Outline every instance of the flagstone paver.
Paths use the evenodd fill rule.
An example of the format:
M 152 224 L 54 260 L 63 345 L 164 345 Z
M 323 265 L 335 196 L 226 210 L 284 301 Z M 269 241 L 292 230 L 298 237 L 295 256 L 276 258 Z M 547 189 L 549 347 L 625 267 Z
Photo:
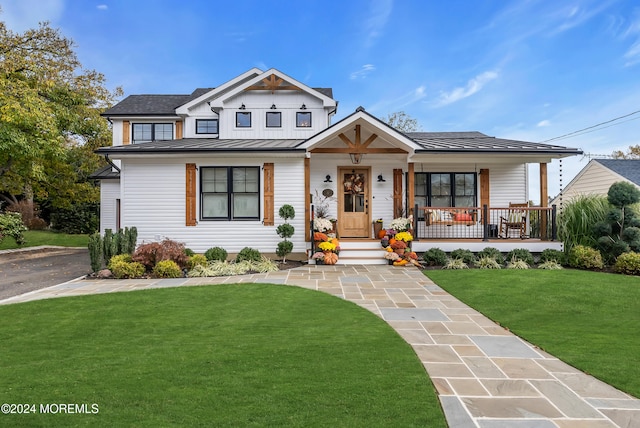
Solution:
M 325 266 L 304 267 L 273 273 L 214 278 L 119 280 L 77 280 L 3 300 L 0 305 L 51 298 L 113 292 L 122 292 L 164 287 L 205 285 L 210 284 L 263 282 L 293 285 L 328 293 L 355 303 L 384 319 L 412 346 L 429 375 L 438 394 L 449 425 L 458 428 L 591 428 L 640 427 L 640 401 L 570 366 L 512 334 L 447 293 L 413 267 L 400 268 L 386 265 L 364 266 Z

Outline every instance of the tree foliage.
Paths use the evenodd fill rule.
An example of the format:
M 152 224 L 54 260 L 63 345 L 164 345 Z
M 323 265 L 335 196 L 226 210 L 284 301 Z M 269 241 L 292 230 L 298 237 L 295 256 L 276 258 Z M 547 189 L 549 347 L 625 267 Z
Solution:
M 4 22 L 0 22 L 0 192 L 5 200 L 13 203 L 21 196 L 34 196 L 41 200 L 48 199 L 55 206 L 69 206 L 71 202 L 96 200 L 98 192 L 85 180 L 100 161 L 92 150 L 109 142 L 109 128 L 100 114 L 122 92 L 117 88 L 113 93 L 106 89 L 104 76 L 96 71 L 83 69 L 73 49 L 73 42 L 45 23 L 21 33 L 15 33 L 8 29 Z
M 612 152 L 612 157 L 615 159 L 640 159 L 640 145 L 636 145 L 632 146 L 629 146 L 626 152 L 625 152 L 618 150 Z
M 411 132 L 415 132 L 420 130 L 420 127 L 416 119 L 412 117 L 403 111 L 398 111 L 400 112 L 395 112 L 388 115 L 382 120 L 386 123 L 397 130 L 404 133 Z

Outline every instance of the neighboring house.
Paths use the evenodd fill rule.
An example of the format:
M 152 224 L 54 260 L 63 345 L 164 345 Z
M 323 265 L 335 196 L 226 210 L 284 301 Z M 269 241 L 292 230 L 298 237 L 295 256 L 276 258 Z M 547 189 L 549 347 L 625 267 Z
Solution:
M 387 226 L 393 218 L 420 207 L 415 217 L 420 219 L 414 249 L 420 251 L 431 246 L 424 231 L 442 228 L 442 238 L 461 237 L 452 233 L 457 227 L 474 233 L 479 244 L 483 229 L 478 207 L 507 207 L 510 202 L 528 202 L 527 163 L 540 163 L 541 200 L 547 201 L 546 164 L 555 159 L 582 153 L 577 149 L 490 137 L 478 132 L 424 132 L 403 134 L 360 108 L 335 124 L 330 124 L 338 106 L 330 88 L 312 88 L 275 69 L 264 71 L 255 68 L 215 88 L 197 89 L 190 95 L 131 95 L 102 114 L 113 125 L 113 145 L 96 151 L 112 164 L 95 175 L 101 182 L 101 230 L 137 226 L 140 243 L 169 237 L 200 253 L 213 246 L 222 246 L 232 254 L 247 246 L 272 254 L 277 244 L 278 208 L 289 203 L 296 209 L 295 219 L 289 221 L 295 228 L 294 253 L 309 254 L 312 205 L 320 195 L 330 195 L 327 200 L 330 216 L 337 219 L 337 230 L 343 244 L 350 238 L 373 241 L 372 222 L 381 217 Z M 454 211 L 474 214 L 458 225 Z
M 572 180 L 562 191 L 562 192 L 551 201 L 551 205 L 558 205 L 568 202 L 577 195 L 601 195 L 606 196 L 611 185 L 616 182 L 623 181 L 631 183 L 640 189 L 640 160 L 614 159 L 592 159 Z

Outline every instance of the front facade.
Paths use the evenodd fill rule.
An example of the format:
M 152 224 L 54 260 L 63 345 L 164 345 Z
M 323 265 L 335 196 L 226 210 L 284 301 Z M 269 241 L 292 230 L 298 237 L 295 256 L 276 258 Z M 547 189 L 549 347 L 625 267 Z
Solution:
M 546 164 L 553 159 L 581 153 L 575 149 L 493 138 L 477 132 L 401 133 L 360 108 L 335 124 L 330 123 L 338 107 L 329 88 L 312 88 L 274 69 L 263 71 L 254 68 L 216 88 L 198 89 L 189 95 L 151 95 L 129 96 L 103 114 L 113 125 L 113 146 L 97 150 L 111 164 L 95 176 L 101 180 L 101 230 L 137 226 L 139 243 L 171 238 L 198 252 L 220 245 L 232 254 L 247 246 L 272 254 L 280 240 L 275 228 L 283 222 L 277 212 L 284 203 L 295 207 L 296 217 L 288 222 L 294 226 L 294 253 L 308 256 L 314 207 L 322 204 L 328 217 L 336 219 L 337 234 L 343 239 L 373 240 L 372 222 L 380 218 L 387 226 L 394 217 L 415 215 L 418 238 L 413 247 L 419 252 L 431 245 L 428 232 L 441 228 L 440 238 L 456 237 L 455 230 L 461 228 L 474 239 L 482 238 L 481 207 L 508 207 L 510 203 L 528 201 L 527 163 L 540 163 L 541 196 L 546 190 Z M 456 215 L 462 211 L 471 218 L 458 223 Z

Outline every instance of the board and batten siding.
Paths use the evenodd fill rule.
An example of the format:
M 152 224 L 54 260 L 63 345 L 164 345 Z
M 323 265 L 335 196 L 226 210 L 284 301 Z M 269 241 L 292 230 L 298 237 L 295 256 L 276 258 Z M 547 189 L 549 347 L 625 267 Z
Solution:
M 101 207 L 100 212 L 100 233 L 103 234 L 106 229 L 116 230 L 117 222 L 117 201 L 120 197 L 120 180 L 113 180 L 101 180 L 100 185 L 100 203 Z
M 264 178 L 262 172 L 263 163 L 253 159 L 226 158 L 222 160 L 197 158 L 185 158 L 184 161 L 160 160 L 149 161 L 131 160 L 124 162 L 123 174 L 122 226 L 136 226 L 138 230 L 138 243 L 158 241 L 167 238 L 181 242 L 197 253 L 202 253 L 212 247 L 219 246 L 231 253 L 236 253 L 245 247 L 252 247 L 264 253 L 274 253 L 280 239 L 275 230 L 284 221 L 278 217 L 278 210 L 284 204 L 291 204 L 295 208 L 296 218 L 288 221 L 295 227 L 295 233 L 291 240 L 294 244 L 293 253 L 305 253 L 306 247 L 304 232 L 304 172 L 303 159 L 264 159 L 274 164 L 274 208 L 275 225 L 266 227 L 262 222 L 263 216 Z M 197 226 L 189 226 L 185 225 L 186 185 L 185 164 L 194 163 L 197 167 L 218 166 L 261 166 L 260 177 L 261 182 L 260 189 L 261 219 L 242 221 L 212 221 L 200 219 L 200 178 L 198 169 L 196 184 Z

